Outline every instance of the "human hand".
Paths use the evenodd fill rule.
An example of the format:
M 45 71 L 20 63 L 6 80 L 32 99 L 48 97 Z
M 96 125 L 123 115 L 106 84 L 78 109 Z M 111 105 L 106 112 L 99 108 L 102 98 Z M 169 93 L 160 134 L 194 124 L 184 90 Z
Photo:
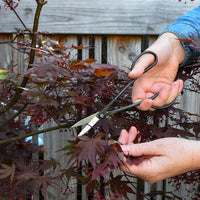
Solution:
M 125 156 L 125 165 L 121 166 L 121 170 L 126 172 L 137 176 L 141 178 L 149 183 L 153 183 L 161 180 L 181 174 L 186 172 L 200 168 L 200 157 L 199 159 L 200 148 L 199 141 L 196 141 L 179 138 L 165 138 L 159 139 L 149 142 L 144 143 L 134 144 L 133 143 L 136 138 L 138 132 L 135 127 L 131 127 L 129 134 L 126 130 L 122 130 L 118 141 L 124 145 L 121 146 Z
M 156 53 L 158 57 L 158 63 L 152 69 L 147 72 L 143 74 L 145 68 L 153 64 L 154 60 L 154 56 L 150 54 L 146 54 L 140 57 L 135 65 L 133 69 L 129 74 L 129 78 L 135 78 L 139 77 L 135 82 L 133 87 L 132 98 L 133 103 L 137 102 L 141 100 L 144 100 L 137 108 L 141 110 L 155 110 L 151 108 L 151 105 L 159 107 L 166 105 L 170 103 L 179 95 L 182 90 L 183 86 L 183 81 L 181 80 L 174 81 L 178 71 L 179 65 L 184 59 L 185 55 L 184 50 L 181 44 L 176 35 L 172 33 L 164 33 L 147 49 Z M 153 100 L 148 98 L 153 95 L 159 93 L 158 97 Z

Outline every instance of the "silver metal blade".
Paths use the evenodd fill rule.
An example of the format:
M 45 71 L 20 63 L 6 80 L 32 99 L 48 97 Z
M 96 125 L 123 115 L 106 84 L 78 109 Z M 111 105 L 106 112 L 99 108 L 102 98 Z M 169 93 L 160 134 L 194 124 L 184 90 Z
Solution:
M 96 116 L 94 116 L 92 120 L 88 123 L 78 135 L 78 136 L 82 136 L 83 135 L 91 129 L 91 128 L 101 119 Z
M 79 121 L 72 126 L 72 128 L 84 125 L 88 124 L 96 115 L 97 117 L 98 112 L 96 113 L 91 115 Z

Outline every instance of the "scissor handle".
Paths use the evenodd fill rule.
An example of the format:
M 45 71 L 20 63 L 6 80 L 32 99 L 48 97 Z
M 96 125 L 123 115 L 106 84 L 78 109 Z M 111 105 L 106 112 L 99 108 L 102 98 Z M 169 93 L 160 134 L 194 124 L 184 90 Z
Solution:
M 144 73 L 151 69 L 153 67 L 157 64 L 158 60 L 157 54 L 152 51 L 145 51 L 141 53 L 135 57 L 133 61 L 131 67 L 131 71 L 133 69 L 135 65 L 139 58 L 145 54 L 152 54 L 153 55 L 155 60 L 154 63 L 146 68 L 145 67 Z
M 154 63 L 146 68 L 145 67 L 144 73 L 146 72 L 156 65 L 158 61 L 158 58 L 156 53 L 152 51 L 145 51 L 139 54 L 139 55 L 135 57 L 133 61 L 131 66 L 131 70 L 133 69 L 135 65 L 139 58 L 145 54 L 151 54 L 153 55 L 155 59 Z M 152 106 L 152 108 L 157 109 L 164 109 L 170 107 L 176 100 L 176 99 L 174 100 L 170 103 L 164 106 L 158 107 L 156 106 Z M 157 94 L 155 96 L 154 94 L 151 98 L 150 96 L 150 99 L 153 99 L 157 97 L 159 95 Z M 132 107 L 137 106 L 133 104 L 131 105 L 130 104 L 130 108 L 132 105 Z M 137 105 L 138 105 L 143 101 L 139 101 Z
M 133 104 L 114 110 L 108 111 L 109 108 L 117 99 L 123 92 L 137 80 L 137 78 L 133 79 L 117 94 L 112 100 L 109 104 L 108 103 L 100 113 L 99 111 L 99 117 L 102 118 L 108 115 L 111 115 L 118 112 L 140 105 L 140 104 L 143 100 Z M 154 63 L 149 66 L 146 69 L 145 67 L 144 73 L 146 72 L 156 65 L 158 61 L 158 58 L 156 54 L 152 51 L 144 51 L 134 58 L 134 59 L 131 66 L 131 70 L 132 70 L 139 58 L 145 54 L 151 54 L 153 55 L 155 59 Z M 157 109 L 163 109 L 168 107 L 172 105 L 175 101 L 174 99 L 174 101 L 164 106 L 160 107 L 152 106 L 152 108 Z M 154 95 L 150 97 L 148 98 L 150 99 L 154 99 L 159 95 L 158 93 Z

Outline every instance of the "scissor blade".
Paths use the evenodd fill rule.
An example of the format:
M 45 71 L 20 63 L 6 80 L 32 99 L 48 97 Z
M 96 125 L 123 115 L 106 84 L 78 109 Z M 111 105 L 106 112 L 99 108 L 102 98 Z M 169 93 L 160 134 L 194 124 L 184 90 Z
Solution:
M 83 135 L 91 129 L 91 128 L 101 119 L 96 116 L 94 116 L 92 120 L 88 123 L 78 135 L 78 136 L 82 136 Z
M 80 126 L 87 124 L 96 116 L 97 116 L 98 112 L 96 113 L 91 115 L 79 121 L 72 126 L 72 128 Z

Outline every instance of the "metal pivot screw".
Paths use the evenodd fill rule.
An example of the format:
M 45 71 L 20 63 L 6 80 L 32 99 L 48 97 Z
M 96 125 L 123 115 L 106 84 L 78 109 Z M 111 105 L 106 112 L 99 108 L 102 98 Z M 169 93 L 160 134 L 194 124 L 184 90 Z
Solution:
M 105 115 L 103 113 L 99 113 L 99 116 L 101 119 L 104 118 Z

